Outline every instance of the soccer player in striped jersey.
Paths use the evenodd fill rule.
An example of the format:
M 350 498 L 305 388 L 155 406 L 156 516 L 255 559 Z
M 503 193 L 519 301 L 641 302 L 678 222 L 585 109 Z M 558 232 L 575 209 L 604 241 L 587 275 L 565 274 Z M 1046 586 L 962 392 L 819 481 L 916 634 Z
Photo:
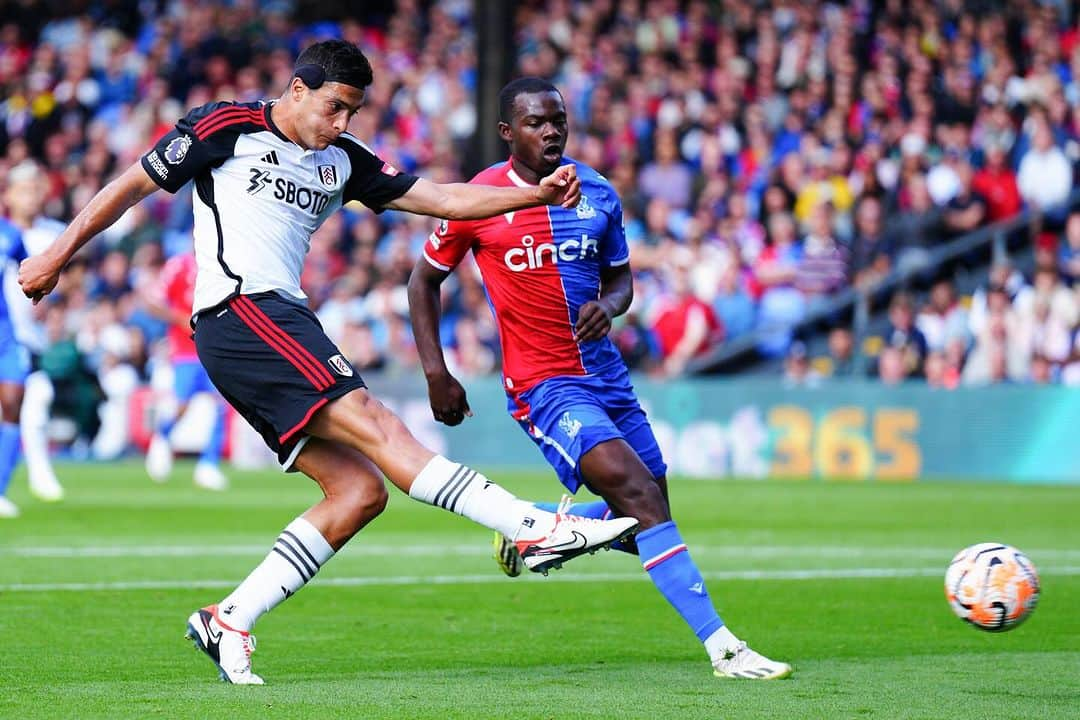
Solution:
M 216 103 L 192 110 L 141 159 L 95 196 L 47 251 L 22 263 L 18 277 L 24 293 L 36 301 L 55 288 L 61 270 L 77 249 L 118 219 L 126 209 L 160 188 L 172 192 L 194 180 L 194 249 L 198 266 L 192 320 L 198 356 L 221 395 L 260 433 L 286 470 L 300 471 L 319 483 L 325 498 L 287 525 L 261 564 L 227 597 L 190 615 L 187 633 L 218 667 L 222 679 L 239 684 L 263 683 L 251 670 L 252 628 L 257 618 L 295 593 L 355 534 L 382 511 L 387 501 L 383 477 L 417 500 L 460 514 L 512 538 L 528 566 L 542 570 L 627 536 L 638 526 L 635 519 L 595 520 L 544 511 L 518 499 L 476 471 L 437 454 L 420 444 L 396 415 L 378 401 L 308 309 L 300 278 L 311 235 L 345 201 L 358 200 L 377 212 L 392 209 L 437 217 L 478 218 L 550 203 L 572 207 L 578 200 L 579 184 L 572 166 L 560 168 L 536 187 L 513 188 L 433 183 L 396 170 L 345 130 L 351 117 L 358 111 L 374 75 L 364 54 L 349 42 L 329 40 L 303 50 L 283 95 L 270 103 Z
M 583 188 L 577 207 L 537 207 L 473 221 L 446 220 L 431 234 L 409 282 L 409 298 L 414 333 L 427 380 L 434 419 L 457 426 L 471 412 L 465 391 L 446 366 L 439 338 L 440 285 L 471 249 L 481 273 L 502 344 L 504 386 L 510 414 L 540 449 L 568 490 L 575 493 L 582 483 L 605 500 L 573 507 L 568 511 L 588 517 L 633 516 L 641 522 L 635 545 L 646 573 L 702 642 L 718 677 L 768 679 L 789 676 L 791 667 L 756 653 L 730 631 L 719 617 L 669 511 L 665 465 L 648 421 L 634 393 L 625 364 L 608 335 L 612 318 L 626 311 L 632 299 L 632 278 L 619 198 L 609 182 L 595 170 L 563 156 L 569 124 L 562 96 L 554 86 L 540 78 L 522 78 L 509 83 L 501 92 L 499 134 L 510 145 L 511 158 L 481 172 L 471 182 L 522 188 L 533 187 L 567 161 L 575 166 Z M 497 558 L 509 575 L 521 572 L 515 549 L 506 539 L 496 535 Z

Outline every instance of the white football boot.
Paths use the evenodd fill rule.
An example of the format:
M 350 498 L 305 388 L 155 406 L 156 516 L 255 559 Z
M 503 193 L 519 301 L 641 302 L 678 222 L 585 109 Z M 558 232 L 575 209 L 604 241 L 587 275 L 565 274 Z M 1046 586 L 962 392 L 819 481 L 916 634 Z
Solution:
M 204 461 L 200 461 L 195 464 L 193 479 L 195 485 L 201 488 L 214 491 L 222 491 L 228 488 L 228 480 L 217 465 L 213 463 Z
M 19 516 L 20 512 L 17 506 L 5 496 L 0 495 L 0 519 L 7 518 L 15 518 Z
M 251 671 L 251 655 L 255 650 L 255 638 L 248 632 L 233 629 L 221 622 L 217 616 L 217 605 L 211 605 L 195 612 L 188 619 L 186 637 L 194 642 L 195 647 L 205 653 L 218 668 L 221 680 L 234 684 L 247 684 L 260 685 L 264 684 L 263 679 Z
M 172 449 L 167 439 L 159 433 L 155 433 L 152 437 L 146 456 L 146 470 L 149 476 L 156 482 L 163 482 L 167 481 L 172 470 L 173 460 L 173 454 Z
M 64 499 L 64 491 L 55 475 L 50 469 L 38 471 L 29 471 L 29 487 L 31 494 L 39 500 L 45 502 L 58 502 Z
M 634 532 L 639 524 L 636 519 L 628 517 L 601 520 L 565 514 L 572 502 L 572 497 L 565 495 L 555 514 L 539 511 L 536 518 L 527 517 L 512 540 L 523 563 L 529 570 L 547 575 L 549 570 L 560 568 L 564 562 L 585 553 L 593 553 L 602 548 L 608 549 L 612 543 L 625 538 Z M 546 515 L 553 520 L 544 527 L 538 527 Z
M 736 648 L 727 651 L 724 657 L 716 660 L 712 663 L 715 676 L 724 678 L 743 679 L 755 679 L 764 680 L 785 678 L 792 674 L 793 670 L 789 664 L 773 661 L 750 649 L 745 642 L 740 642 Z

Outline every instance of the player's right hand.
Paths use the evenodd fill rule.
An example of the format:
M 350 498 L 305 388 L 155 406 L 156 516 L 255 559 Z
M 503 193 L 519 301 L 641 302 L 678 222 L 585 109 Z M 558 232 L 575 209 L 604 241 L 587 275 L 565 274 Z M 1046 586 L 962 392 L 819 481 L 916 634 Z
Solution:
M 472 413 L 468 403 L 465 390 L 458 380 L 448 373 L 433 377 L 428 380 L 429 397 L 433 416 L 435 420 L 449 426 L 459 425 L 467 417 L 471 417 Z
M 46 253 L 30 257 L 22 261 L 19 267 L 17 279 L 22 291 L 36 305 L 42 298 L 53 290 L 57 284 L 62 266 L 58 266 Z

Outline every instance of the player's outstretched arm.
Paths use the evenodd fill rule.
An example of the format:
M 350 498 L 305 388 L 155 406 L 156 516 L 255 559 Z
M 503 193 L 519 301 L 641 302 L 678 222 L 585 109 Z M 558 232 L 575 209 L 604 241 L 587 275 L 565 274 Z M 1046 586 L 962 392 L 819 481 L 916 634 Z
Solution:
M 439 184 L 420 179 L 402 196 L 388 203 L 385 207 L 450 220 L 462 220 L 481 219 L 540 205 L 560 205 L 564 207 L 575 207 L 580 197 L 580 182 L 573 165 L 564 165 L 542 180 L 538 186 L 520 187 L 497 187 L 475 184 L 455 183 Z
M 36 304 L 56 286 L 61 270 L 75 253 L 91 239 L 117 221 L 124 212 L 159 188 L 138 161 L 98 192 L 57 239 L 44 251 L 23 261 L 18 271 L 18 281 L 25 295 Z
M 430 403 L 434 420 L 452 426 L 460 424 L 466 416 L 472 415 L 463 386 L 453 376 L 447 367 L 440 340 L 439 325 L 441 314 L 440 286 L 449 273 L 433 266 L 422 256 L 414 267 L 408 285 L 409 310 L 415 342 L 428 385 Z

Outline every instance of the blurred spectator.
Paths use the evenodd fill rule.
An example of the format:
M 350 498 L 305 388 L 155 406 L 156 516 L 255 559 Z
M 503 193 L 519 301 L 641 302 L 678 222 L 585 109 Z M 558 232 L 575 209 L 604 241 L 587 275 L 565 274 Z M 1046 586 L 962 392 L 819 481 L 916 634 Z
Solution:
M 1044 211 L 1059 205 L 1065 201 L 1072 189 L 1073 177 L 1073 168 L 1061 148 L 1056 145 L 1053 130 L 1045 111 L 1037 111 L 1029 117 L 1031 140 L 1031 147 L 1020 161 L 1017 177 L 1019 191 L 1026 204 Z
M 916 326 L 925 338 L 929 350 L 942 351 L 950 340 L 957 340 L 966 345 L 968 341 L 968 322 L 967 313 L 957 299 L 951 280 L 940 280 L 932 286 L 928 302 L 919 313 L 916 320 Z
M 945 229 L 951 236 L 959 236 L 975 230 L 985 222 L 988 216 L 987 203 L 985 199 L 973 186 L 973 173 L 971 165 L 965 160 L 961 159 L 956 161 L 957 191 L 945 205 L 942 221 Z
M 907 362 L 903 348 L 894 346 L 885 346 L 878 357 L 878 376 L 881 382 L 886 385 L 897 385 L 905 381 L 910 375 Z
M 964 385 L 980 385 L 1003 382 L 1007 378 L 1022 378 L 1027 376 L 1030 358 L 1020 340 L 1022 330 L 1011 300 L 1003 287 L 994 285 L 987 293 L 987 303 L 986 320 L 981 329 L 976 335 L 974 346 L 964 366 L 962 380 Z
M 646 199 L 658 198 L 663 200 L 672 208 L 678 210 L 687 208 L 690 204 L 693 178 L 689 168 L 680 158 L 674 134 L 670 132 L 658 132 L 656 138 L 653 161 L 647 164 L 642 168 L 639 179 L 639 188 Z
M 802 256 L 797 268 L 795 287 L 802 292 L 809 302 L 819 302 L 829 295 L 846 287 L 848 282 L 848 250 L 836 240 L 833 227 L 833 209 L 831 203 L 823 202 L 811 210 L 807 222 L 808 232 L 802 242 Z
M 758 257 L 752 269 L 750 287 L 752 296 L 759 298 L 757 326 L 765 335 L 758 349 L 767 356 L 776 357 L 785 354 L 791 339 L 791 330 L 805 315 L 805 297 L 794 285 L 802 257 L 801 247 L 796 243 L 796 226 L 790 215 L 781 212 L 770 217 L 768 223 L 770 243 Z
M 987 212 L 987 221 L 994 222 L 1009 218 L 1019 213 L 1022 209 L 1022 200 L 1017 184 L 1016 175 L 1008 164 L 1007 149 L 999 142 L 990 142 L 985 148 L 985 165 L 976 172 L 972 180 L 972 189 L 986 200 Z
M 724 330 L 726 340 L 732 340 L 753 330 L 756 310 L 752 298 L 744 288 L 742 275 L 737 264 L 732 262 L 725 267 L 720 275 L 717 292 L 713 301 L 713 309 Z
M 690 260 L 684 253 L 677 253 L 667 269 L 669 290 L 657 299 L 651 326 L 656 337 L 662 359 L 662 370 L 666 376 L 675 376 L 681 374 L 691 359 L 704 353 L 714 344 L 723 331 L 712 309 L 693 294 L 690 284 Z
M 1049 384 L 1055 382 L 1054 373 L 1054 364 L 1047 358 L 1041 355 L 1034 355 L 1031 360 L 1028 382 L 1032 384 L 1041 385 Z
M 834 327 L 829 333 L 827 342 L 830 371 L 831 376 L 835 378 L 851 378 L 861 376 L 856 367 L 855 348 L 854 337 L 850 329 L 843 327 Z
M 791 344 L 784 361 L 783 384 L 787 387 L 813 387 L 820 383 L 821 377 L 811 366 L 806 346 L 802 341 L 796 341 Z
M 883 208 L 880 200 L 873 196 L 867 196 L 860 201 L 855 212 L 855 232 L 852 244 L 852 260 L 853 284 L 858 287 L 866 287 L 878 283 L 892 268 L 895 251 L 893 235 L 886 233 L 883 218 Z
M 922 366 L 928 350 L 927 340 L 921 331 L 915 326 L 914 299 L 906 293 L 897 293 L 890 302 L 888 314 L 889 327 L 885 334 L 885 347 L 899 350 L 903 371 L 907 377 L 922 375 Z M 881 373 L 879 356 L 879 376 Z

